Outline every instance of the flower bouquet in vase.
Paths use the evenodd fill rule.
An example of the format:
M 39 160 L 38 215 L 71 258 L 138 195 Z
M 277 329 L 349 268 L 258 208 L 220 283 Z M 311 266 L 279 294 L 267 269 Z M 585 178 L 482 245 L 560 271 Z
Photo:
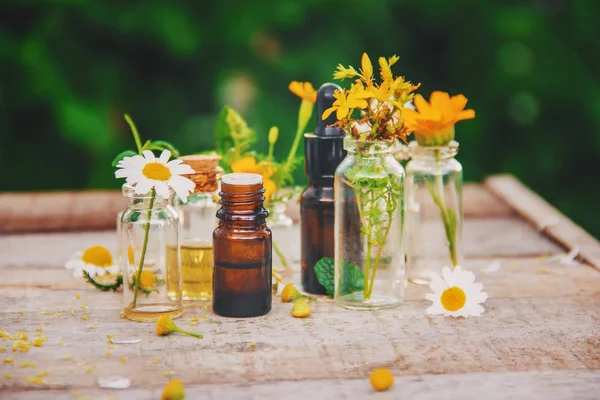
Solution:
M 337 113 L 337 125 L 348 133 L 343 145 L 349 154 L 335 172 L 335 303 L 345 307 L 355 309 L 374 309 L 398 306 L 403 300 L 405 286 L 404 257 L 402 238 L 404 208 L 403 204 L 404 170 L 392 154 L 396 139 L 404 141 L 409 132 L 403 120 L 404 107 L 413 97 L 413 92 L 419 87 L 400 77 L 394 77 L 390 68 L 399 60 L 397 56 L 379 59 L 381 81 L 376 82 L 371 61 L 367 54 L 363 54 L 360 70 L 339 65 L 334 75 L 335 79 L 353 79 L 351 87 L 335 93 L 336 100 L 331 108 L 325 111 L 322 118 L 326 118 L 333 112 Z
M 429 103 L 419 94 L 414 99 L 415 110 L 406 110 L 403 117 L 410 129 L 414 132 L 415 138 L 409 145 L 410 160 L 406 166 L 407 176 L 406 192 L 407 206 L 407 271 L 408 279 L 416 283 L 425 284 L 441 273 L 443 267 L 460 265 L 462 255 L 461 243 L 463 214 L 462 207 L 462 165 L 454 158 L 458 151 L 458 143 L 454 141 L 455 125 L 458 121 L 475 118 L 475 111 L 465 108 L 468 99 L 461 94 L 451 97 L 448 93 L 437 91 L 431 94 Z

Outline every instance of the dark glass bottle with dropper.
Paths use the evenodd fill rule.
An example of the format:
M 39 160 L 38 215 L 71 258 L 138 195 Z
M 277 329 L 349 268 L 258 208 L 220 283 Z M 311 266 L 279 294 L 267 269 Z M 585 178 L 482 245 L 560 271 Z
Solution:
M 334 258 L 334 174 L 337 167 L 346 155 L 343 145 L 344 132 L 336 127 L 330 126 L 336 122 L 336 114 L 332 113 L 326 120 L 322 120 L 321 116 L 326 109 L 330 108 L 335 100 L 333 96 L 335 90 L 342 90 L 339 86 L 332 83 L 326 83 L 319 88 L 317 98 L 317 127 L 314 134 L 305 134 L 305 171 L 308 177 L 308 186 L 301 197 L 301 248 L 302 284 L 304 291 L 314 294 L 326 294 L 324 287 L 318 282 L 314 267 L 321 258 Z
M 268 214 L 263 205 L 264 199 L 264 190 L 261 176 L 257 174 L 234 173 L 224 175 L 221 182 L 220 203 L 221 207 L 217 213 L 219 224 L 213 233 L 213 251 L 214 259 L 213 282 L 213 311 L 218 315 L 228 317 L 254 317 L 266 314 L 271 310 L 272 300 L 272 235 L 265 222 Z

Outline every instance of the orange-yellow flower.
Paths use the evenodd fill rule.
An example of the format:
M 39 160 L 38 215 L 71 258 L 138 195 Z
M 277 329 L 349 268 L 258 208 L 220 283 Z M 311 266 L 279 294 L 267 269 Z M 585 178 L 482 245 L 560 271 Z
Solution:
M 258 162 L 253 156 L 247 156 L 239 159 L 231 164 L 231 168 L 234 173 L 253 173 L 261 175 L 263 179 L 263 186 L 265 190 L 265 200 L 268 201 L 270 197 L 277 189 L 277 184 L 271 179 L 277 170 L 270 161 L 262 161 Z
M 465 109 L 467 102 L 467 98 L 461 94 L 450 97 L 447 92 L 436 91 L 431 94 L 429 103 L 420 95 L 415 96 L 414 100 L 414 104 L 417 110 L 403 109 L 403 118 L 408 127 L 415 133 L 416 139 L 420 145 L 427 146 L 442 146 L 447 144 L 454 139 L 454 126 L 459 121 L 475 118 L 475 112 L 471 109 Z
M 317 95 L 317 91 L 315 90 L 310 82 L 306 82 L 292 81 L 289 85 L 289 90 L 293 93 L 299 97 L 304 100 L 310 101 L 312 103 L 316 102 Z
M 185 391 L 183 383 L 180 379 L 175 379 L 168 383 L 164 388 L 161 398 L 161 400 L 183 400 L 185 397 Z
M 348 116 L 351 116 L 352 112 L 355 108 L 363 109 L 368 107 L 369 103 L 365 100 L 369 98 L 373 95 L 367 90 L 365 90 L 363 86 L 359 84 L 353 84 L 351 89 L 348 91 L 338 91 L 334 92 L 334 98 L 336 99 L 331 107 L 323 112 L 322 117 L 323 120 L 327 119 L 331 113 L 336 112 L 336 116 L 338 120 L 341 120 Z

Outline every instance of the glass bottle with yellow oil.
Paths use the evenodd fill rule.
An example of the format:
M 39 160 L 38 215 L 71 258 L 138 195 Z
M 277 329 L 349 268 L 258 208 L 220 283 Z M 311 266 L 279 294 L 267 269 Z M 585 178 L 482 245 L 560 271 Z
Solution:
M 173 202 L 180 214 L 182 230 L 180 251 L 183 300 L 212 300 L 213 259 L 212 233 L 217 223 L 216 214 L 218 207 L 215 200 L 219 189 L 219 180 L 223 170 L 218 166 L 220 158 L 215 155 L 190 155 L 179 158 L 182 162 L 191 166 L 195 174 L 185 176 L 197 184 L 195 190 L 188 198 L 186 203 L 182 203 L 178 197 L 174 197 Z M 167 261 L 171 266 L 170 260 L 176 260 L 176 247 L 168 248 Z

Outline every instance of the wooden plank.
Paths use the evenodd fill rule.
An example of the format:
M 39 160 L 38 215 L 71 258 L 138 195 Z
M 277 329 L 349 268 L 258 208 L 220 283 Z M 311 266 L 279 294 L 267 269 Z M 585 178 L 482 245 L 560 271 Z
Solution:
M 115 228 L 117 213 L 125 209 L 127 202 L 119 191 L 73 191 L 69 192 L 25 193 L 8 193 L 0 194 L 0 233 L 50 232 L 55 231 L 81 231 L 111 229 Z M 509 207 L 478 184 L 466 183 L 463 188 L 465 218 L 504 217 L 515 215 Z M 300 219 L 298 198 L 293 198 L 290 203 L 287 213 L 297 224 Z
M 539 230 L 570 250 L 576 249 L 580 258 L 600 270 L 600 242 L 565 216 L 535 193 L 525 186 L 512 175 L 499 175 L 490 177 L 485 180 L 485 186 L 513 208 Z
M 127 201 L 118 191 L 79 191 L 77 192 L 23 193 L 6 193 L 0 194 L 0 233 L 35 232 L 78 230 L 98 230 L 116 227 L 116 215 L 125 209 Z
M 186 384 L 186 399 L 237 399 L 243 393 L 244 398 L 253 399 L 266 399 L 273 398 L 290 400 L 323 399 L 360 399 L 374 397 L 381 399 L 395 399 L 402 398 L 418 400 L 437 400 L 446 398 L 461 399 L 483 398 L 487 400 L 506 399 L 548 400 L 573 398 L 584 399 L 596 399 L 600 388 L 600 375 L 596 371 L 582 370 L 565 370 L 563 371 L 534 371 L 499 373 L 487 373 L 405 376 L 396 376 L 393 388 L 389 392 L 376 394 L 366 378 L 325 380 L 265 382 L 249 385 L 245 383 L 200 385 Z M 76 391 L 72 389 L 35 391 L 14 391 L 2 393 L 5 400 L 35 400 L 51 398 L 73 398 L 71 393 L 76 392 L 83 398 L 146 399 L 159 399 L 163 388 L 145 388 L 137 386 L 126 391 L 111 391 L 92 388 L 87 388 Z
M 281 382 L 306 381 L 308 386 L 320 380 L 332 398 L 346 398 L 345 385 L 360 385 L 361 390 L 370 392 L 364 381 L 375 367 L 387 367 L 404 382 L 416 382 L 434 375 L 448 374 L 448 385 L 459 374 L 465 374 L 466 382 L 474 382 L 485 372 L 501 383 L 503 375 L 540 377 L 539 371 L 588 371 L 600 369 L 600 274 L 581 264 L 566 266 L 558 261 L 539 257 L 532 259 L 500 260 L 500 269 L 488 273 L 490 259 L 467 260 L 466 267 L 475 271 L 491 298 L 485 303 L 486 313 L 480 318 L 458 319 L 426 316 L 425 311 L 429 302 L 423 299 L 428 288 L 410 284 L 405 304 L 395 309 L 370 312 L 356 312 L 337 307 L 328 298 L 320 298 L 313 306 L 313 315 L 307 319 L 295 319 L 290 316 L 291 305 L 275 300 L 272 312 L 264 317 L 249 319 L 229 319 L 212 315 L 207 304 L 188 307 L 178 323 L 185 328 L 193 315 L 201 318 L 194 328 L 206 336 L 201 340 L 179 335 L 156 337 L 153 324 L 133 323 L 119 317 L 121 293 L 103 293 L 72 279 L 66 270 L 49 269 L 80 286 L 79 290 L 32 287 L 22 288 L 0 281 L 0 325 L 11 333 L 24 330 L 33 338 L 39 325 L 48 340 L 42 348 L 32 347 L 28 353 L 2 354 L 15 358 L 14 364 L 0 364 L 0 374 L 12 374 L 14 379 L 0 381 L 0 390 L 20 395 L 26 390 L 43 390 L 36 398 L 49 398 L 75 391 L 109 396 L 116 393 L 97 389 L 96 378 L 117 375 L 126 376 L 133 380 L 132 390 L 118 393 L 124 397 L 156 392 L 169 380 L 163 372 L 172 371 L 194 390 L 208 390 L 213 396 L 229 392 L 231 398 L 247 393 L 243 389 L 260 391 L 260 382 L 269 383 L 266 387 L 281 388 Z M 118 338 L 141 338 L 139 344 L 115 345 L 107 357 L 107 334 L 116 334 Z M 48 369 L 47 385 L 33 386 L 24 378 Z M 519 378 L 515 382 L 542 385 L 547 379 Z M 580 381 L 569 373 L 562 380 L 564 387 Z M 589 379 L 585 390 L 600 389 L 600 382 Z M 271 393 L 281 399 L 294 398 L 290 391 Z M 24 360 L 35 362 L 36 368 L 18 368 Z M 536 371 L 531 375 L 518 375 L 519 371 Z M 12 341 L 0 343 L 10 348 Z M 331 388 L 333 382 L 341 389 Z
M 74 252 L 83 250 L 89 246 L 99 244 L 105 246 L 115 254 L 117 247 L 117 238 L 114 231 L 102 231 L 100 232 L 68 232 L 64 233 L 8 235 L 0 236 L 0 269 L 28 266 L 47 266 L 58 267 L 64 265 Z M 545 254 L 556 254 L 562 252 L 561 248 L 533 229 L 529 224 L 513 216 L 512 218 L 476 219 L 465 219 L 463 239 L 464 249 L 467 258 L 504 256 L 505 257 L 533 256 Z M 291 262 L 300 262 L 299 226 L 295 225 L 290 228 L 273 228 L 274 239 Z

